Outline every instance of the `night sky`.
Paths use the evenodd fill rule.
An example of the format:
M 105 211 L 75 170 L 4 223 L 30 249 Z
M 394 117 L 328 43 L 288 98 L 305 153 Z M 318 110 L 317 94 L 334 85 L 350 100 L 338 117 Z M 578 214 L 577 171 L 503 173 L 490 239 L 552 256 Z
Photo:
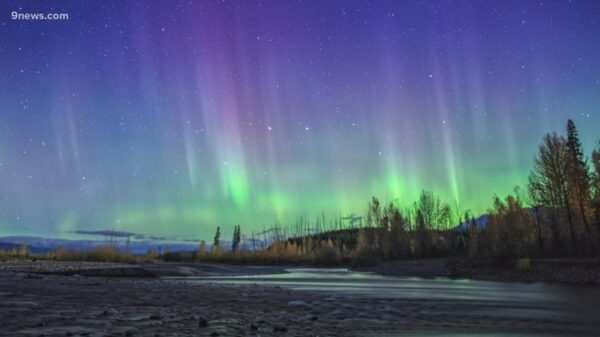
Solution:
M 495 194 L 503 195 L 524 184 L 539 143 L 546 131 L 564 132 L 567 117 L 576 121 L 586 151 L 590 151 L 600 135 L 600 1 L 297 1 L 164 1 L 0 1 L 0 235 L 19 234 L 65 236 L 71 231 L 108 228 L 164 236 L 209 238 L 219 224 L 228 232 L 238 223 L 246 233 L 274 223 L 291 224 L 300 216 L 363 214 L 371 195 L 408 206 L 424 188 L 465 210 L 484 213 Z M 69 21 L 12 21 L 11 11 L 69 13 Z

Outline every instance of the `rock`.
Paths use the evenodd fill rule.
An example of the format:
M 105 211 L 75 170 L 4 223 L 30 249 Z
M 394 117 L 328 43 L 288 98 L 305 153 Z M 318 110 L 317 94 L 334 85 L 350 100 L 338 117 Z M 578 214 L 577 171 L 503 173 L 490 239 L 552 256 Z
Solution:
M 330 316 L 333 317 L 337 319 L 345 319 L 343 318 L 347 315 L 341 310 L 335 310 L 329 313 Z
M 288 305 L 293 306 L 305 306 L 308 304 L 304 301 L 300 300 L 296 300 L 288 302 Z
M 273 328 L 273 332 L 287 332 L 288 329 L 286 327 L 282 326 L 274 326 Z
M 113 308 L 109 308 L 105 310 L 101 313 L 102 316 L 111 315 L 116 315 L 120 313 L 115 309 Z
M 209 323 L 205 318 L 201 317 L 199 319 L 198 326 L 202 328 L 208 327 Z
M 250 329 L 254 331 L 258 330 L 258 326 L 254 324 L 250 324 Z
M 310 315 L 305 315 L 300 317 L 299 320 L 302 321 L 314 321 L 318 320 L 318 317 L 314 315 L 312 315 L 308 314 Z

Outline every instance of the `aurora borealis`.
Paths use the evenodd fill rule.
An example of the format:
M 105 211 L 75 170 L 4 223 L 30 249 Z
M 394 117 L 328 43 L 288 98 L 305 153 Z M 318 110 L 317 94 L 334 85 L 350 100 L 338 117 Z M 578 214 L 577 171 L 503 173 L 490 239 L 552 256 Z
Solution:
M 407 206 L 424 189 L 433 191 L 452 204 L 481 213 L 490 205 L 493 192 L 502 195 L 525 183 L 537 147 L 546 132 L 563 132 L 567 118 L 572 118 L 579 128 L 584 147 L 589 151 L 600 135 L 600 3 L 592 1 L 161 1 L 120 1 L 2 1 L 0 9 L 0 234 L 66 235 L 69 231 L 105 228 L 178 237 L 211 237 L 217 224 L 229 231 L 238 223 L 245 232 L 275 223 L 290 224 L 299 216 L 362 214 L 371 195 Z M 69 13 L 69 21 L 10 20 L 10 11 Z

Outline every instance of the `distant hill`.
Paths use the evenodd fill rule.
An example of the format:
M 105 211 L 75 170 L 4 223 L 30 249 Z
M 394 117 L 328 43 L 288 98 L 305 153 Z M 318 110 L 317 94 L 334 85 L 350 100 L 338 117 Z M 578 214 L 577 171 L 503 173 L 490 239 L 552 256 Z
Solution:
M 31 252 L 40 253 L 44 253 L 58 248 L 62 246 L 66 249 L 73 249 L 82 250 L 92 248 L 98 246 L 106 245 L 108 242 L 101 240 L 74 240 L 55 238 L 47 238 L 32 236 L 8 236 L 4 237 L 0 237 L 0 249 L 11 249 L 25 243 Z M 197 243 L 186 243 L 161 241 L 142 240 L 144 241 L 131 241 L 130 246 L 131 253 L 144 253 L 151 249 L 156 250 L 162 249 L 163 250 L 168 249 L 172 251 L 179 250 L 195 250 L 199 247 Z M 125 248 L 125 239 L 118 240 L 117 246 L 121 248 Z
M 476 218 L 475 221 L 477 225 L 478 228 L 481 229 L 485 228 L 487 224 L 489 216 L 488 214 L 483 214 Z M 463 222 L 455 227 L 453 230 L 456 231 L 464 231 L 469 229 L 470 227 L 470 222 Z

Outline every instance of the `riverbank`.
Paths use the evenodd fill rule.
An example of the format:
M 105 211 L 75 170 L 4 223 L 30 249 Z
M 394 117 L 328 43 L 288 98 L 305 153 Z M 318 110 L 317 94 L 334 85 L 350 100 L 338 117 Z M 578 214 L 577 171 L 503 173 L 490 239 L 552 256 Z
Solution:
M 154 278 L 168 276 L 193 277 L 273 274 L 284 272 L 285 266 L 253 266 L 193 262 L 187 263 L 167 262 L 145 263 L 134 264 L 130 263 L 110 263 L 106 262 L 72 261 L 24 260 L 17 260 L 0 262 L 0 272 L 13 272 L 31 274 L 75 276 L 86 276 L 105 277 Z
M 528 260 L 526 266 L 518 268 L 516 260 L 439 258 L 440 259 L 429 259 L 389 261 L 368 267 L 357 267 L 341 265 L 352 270 L 370 272 L 388 276 L 439 277 L 462 278 L 508 282 L 546 282 L 572 284 L 600 284 L 600 259 L 538 259 Z M 139 277 L 148 278 L 166 276 L 222 276 L 284 273 L 286 268 L 307 267 L 306 265 L 259 266 L 194 262 L 164 262 L 131 264 L 127 263 L 83 262 L 57 261 L 40 260 L 36 261 L 19 259 L 11 261 L 0 262 L 0 271 L 7 271 L 37 274 L 72 275 L 110 277 Z
M 254 281 L 245 285 L 235 285 L 197 277 L 170 278 L 88 277 L 10 272 L 2 271 L 0 275 L 0 309 L 1 335 L 39 336 L 293 336 L 430 336 L 483 335 L 506 336 L 597 336 L 600 331 L 589 305 L 591 293 L 587 293 L 586 302 L 556 302 L 550 298 L 543 300 L 528 300 L 529 293 L 518 290 L 522 285 L 509 292 L 510 296 L 499 296 L 487 285 L 483 285 L 490 296 L 481 296 L 484 292 L 472 290 L 481 295 L 475 297 L 447 296 L 457 289 L 463 289 L 470 284 L 449 282 L 442 290 L 438 285 L 431 289 L 444 296 L 430 296 L 424 285 L 414 297 L 395 297 L 390 293 L 378 292 L 379 296 L 371 296 L 367 293 L 351 294 L 343 290 L 311 291 L 290 290 L 279 286 L 266 286 Z M 376 283 L 371 286 L 364 284 L 370 289 L 378 288 Z M 550 288 L 550 294 L 560 289 Z
M 510 259 L 506 260 L 490 259 L 475 259 L 449 260 L 447 265 L 450 272 L 451 277 L 460 277 L 476 279 L 510 282 L 545 282 L 569 284 L 600 284 L 600 259 L 594 258 L 563 258 L 559 259 L 533 259 L 527 262 L 525 267 L 519 268 L 518 261 Z

